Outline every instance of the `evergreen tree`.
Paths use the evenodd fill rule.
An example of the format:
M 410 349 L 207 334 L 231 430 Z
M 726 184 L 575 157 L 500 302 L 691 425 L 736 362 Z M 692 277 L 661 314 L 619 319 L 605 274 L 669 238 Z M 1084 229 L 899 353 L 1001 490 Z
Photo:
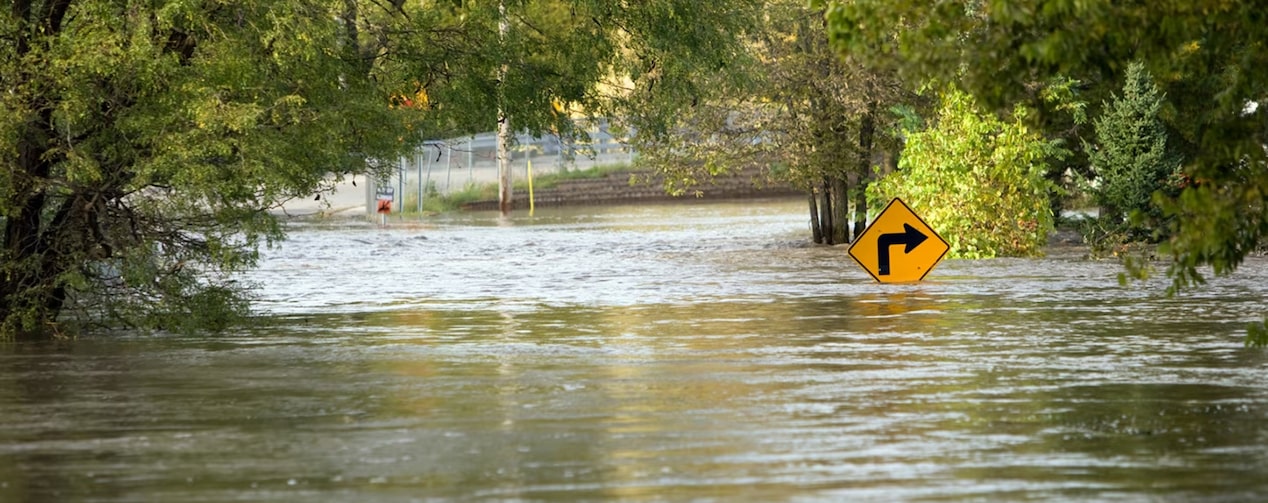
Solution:
M 1158 227 L 1161 211 L 1152 201 L 1154 192 L 1165 191 L 1174 198 L 1181 164 L 1180 157 L 1171 152 L 1167 144 L 1167 132 L 1158 115 L 1164 98 L 1143 65 L 1134 62 L 1128 69 L 1122 95 L 1114 97 L 1111 103 L 1106 103 L 1103 115 L 1094 122 L 1097 143 L 1087 147 L 1099 185 L 1092 191 L 1096 201 L 1101 207 L 1101 222 L 1105 229 L 1129 239 L 1146 239 Z

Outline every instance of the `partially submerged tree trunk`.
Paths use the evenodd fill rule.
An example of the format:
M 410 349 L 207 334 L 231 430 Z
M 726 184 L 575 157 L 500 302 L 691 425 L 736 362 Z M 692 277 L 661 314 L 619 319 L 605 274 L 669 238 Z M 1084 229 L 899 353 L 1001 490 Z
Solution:
M 848 186 L 844 179 L 832 177 L 824 177 L 818 187 L 811 188 L 808 195 L 808 203 L 811 219 L 811 227 L 813 242 L 817 244 L 846 244 L 850 242 L 847 230 L 848 220 L 848 203 L 847 190 Z
M 498 169 L 499 193 L 499 203 L 501 214 L 505 216 L 510 214 L 513 206 L 513 189 L 509 145 L 512 140 L 510 118 L 503 102 L 505 93 L 506 78 L 509 66 L 507 62 L 503 61 L 498 73 L 499 94 L 497 144 L 496 151 Z M 499 15 L 499 41 L 504 44 L 508 27 L 507 15 L 504 2 L 499 1 L 498 5 Z
M 866 229 L 867 223 L 868 204 L 865 192 L 866 182 L 855 191 L 854 211 L 855 215 L 853 227 L 853 239 L 857 240 Z
M 48 182 L 55 164 L 65 159 L 65 154 L 51 148 L 57 134 L 52 117 L 56 97 L 16 91 L 36 79 L 38 68 L 20 67 L 14 82 L 6 83 L 6 88 L 20 111 L 28 114 L 27 121 L 16 130 L 15 154 L 9 164 L 7 200 L 0 202 L 4 222 L 3 247 L 0 251 L 0 335 L 7 333 L 22 336 L 36 334 L 42 330 L 43 321 L 55 319 L 65 301 L 65 287 L 57 280 L 66 265 L 55 246 L 61 225 L 79 208 L 69 198 L 59 202 L 50 199 Z M 34 9 L 31 0 L 18 0 L 11 5 L 16 39 L 12 41 L 16 60 L 20 60 L 31 52 L 45 50 L 40 43 L 40 37 L 58 34 L 70 4 L 69 0 L 45 2 L 41 9 Z M 46 214 L 54 206 L 58 206 L 52 222 L 45 222 Z
M 509 215 L 513 205 L 513 184 L 509 145 L 511 141 L 511 133 L 510 120 L 500 110 L 499 115 L 496 152 L 498 169 L 499 199 L 499 207 L 502 215 Z
M 831 245 L 835 244 L 832 237 L 833 235 L 833 212 L 832 210 L 834 202 L 831 196 L 831 184 L 825 176 L 821 184 L 820 223 L 825 244 Z
M 854 202 L 855 206 L 854 239 L 858 238 L 866 228 L 867 204 L 866 191 L 871 179 L 871 168 L 870 163 L 872 156 L 874 143 L 875 117 L 877 106 L 877 101 L 871 101 L 868 105 L 867 111 L 861 120 L 859 135 L 859 159 L 856 171 L 858 178 L 855 184 Z
M 813 188 L 808 191 L 808 202 L 812 235 L 814 244 L 823 244 L 823 234 L 820 220 L 816 193 Z
M 831 178 L 831 194 L 835 204 L 833 205 L 832 210 L 833 215 L 832 219 L 833 225 L 831 230 L 833 244 L 846 244 L 850 242 L 850 238 L 847 227 L 849 220 L 849 200 L 847 192 L 848 188 L 846 180 L 842 177 L 836 176 Z

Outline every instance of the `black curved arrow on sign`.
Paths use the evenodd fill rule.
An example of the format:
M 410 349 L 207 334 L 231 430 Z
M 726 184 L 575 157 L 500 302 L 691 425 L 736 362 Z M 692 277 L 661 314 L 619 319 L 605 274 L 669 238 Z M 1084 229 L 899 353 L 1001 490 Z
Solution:
M 900 233 L 881 234 L 878 239 L 878 275 L 890 275 L 890 247 L 896 245 L 905 245 L 904 253 L 910 253 L 929 237 L 908 224 L 903 223 L 904 232 Z

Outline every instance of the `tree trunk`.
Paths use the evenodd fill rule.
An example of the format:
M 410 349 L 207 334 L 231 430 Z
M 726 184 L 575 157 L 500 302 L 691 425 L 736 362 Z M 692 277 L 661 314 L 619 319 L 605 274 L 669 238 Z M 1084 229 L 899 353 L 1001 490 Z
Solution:
M 513 183 L 509 147 L 511 132 L 509 116 L 501 115 L 499 121 L 497 139 L 497 154 L 499 193 L 499 206 L 502 215 L 507 215 L 511 212 L 513 204 Z
M 814 244 L 823 244 L 823 234 L 819 219 L 819 214 L 815 191 L 812 188 L 809 192 L 808 197 L 808 202 L 812 235 Z
M 823 231 L 824 240 L 824 244 L 832 245 L 836 243 L 832 239 L 833 234 L 831 231 L 833 227 L 832 211 L 833 203 L 831 196 L 831 185 L 826 177 L 823 180 L 821 189 L 822 203 L 820 206 L 820 224 Z
M 832 178 L 831 183 L 831 189 L 832 197 L 835 203 L 833 207 L 833 225 L 831 230 L 832 234 L 833 242 L 839 244 L 849 244 L 850 238 L 847 227 L 849 220 L 848 212 L 849 208 L 848 187 L 846 180 L 843 177 L 837 176 Z
M 513 197 L 512 174 L 509 155 L 509 144 L 511 140 L 511 127 L 509 115 L 505 108 L 503 95 L 504 90 L 499 89 L 498 127 L 497 142 L 497 161 L 499 172 L 499 203 L 501 214 L 505 216 L 510 214 L 513 204 Z M 507 31 L 509 29 L 504 2 L 499 1 L 499 38 L 504 44 Z M 508 70 L 508 64 L 504 61 L 498 72 L 499 86 L 505 86 L 505 81 Z
M 877 106 L 877 101 L 870 101 L 867 110 L 861 121 L 859 136 L 859 157 L 857 169 L 858 179 L 855 185 L 854 203 L 855 207 L 854 238 L 857 239 L 865 229 L 867 210 L 866 189 L 870 183 L 871 177 L 871 168 L 870 163 L 873 151 L 874 141 L 875 117 Z
M 0 335 L 11 334 L 20 337 L 41 336 L 57 319 L 65 299 L 65 287 L 59 283 L 67 266 L 54 242 L 55 233 L 60 232 L 72 208 L 68 200 L 62 203 L 51 223 L 45 224 L 44 217 L 49 205 L 54 204 L 45 185 L 55 164 L 64 160 L 64 153 L 51 151 L 51 142 L 57 136 L 52 117 L 54 95 L 40 94 L 27 106 L 39 113 L 19 127 L 15 154 L 8 159 L 9 183 L 6 205 L 10 211 L 2 220 L 4 227 L 0 240 Z M 30 36 L 51 37 L 59 33 L 70 6 L 70 0 L 50 0 L 38 6 L 28 0 L 19 0 L 10 5 L 10 21 L 16 24 L 15 37 L 10 40 L 14 58 L 20 60 L 34 49 Z M 6 89 L 18 89 L 28 82 L 30 75 L 22 69 L 13 82 L 5 82 Z
M 8 206 L 17 210 L 6 217 L 2 248 L 0 254 L 0 332 L 24 336 L 39 335 L 38 331 L 55 321 L 62 304 L 61 297 L 63 290 L 55 285 L 61 271 L 57 270 L 56 254 L 48 249 L 48 238 L 43 234 L 57 231 L 55 227 L 45 231 L 42 224 L 42 217 L 49 200 L 45 189 L 38 182 L 49 177 L 57 156 L 46 156 L 53 133 L 51 106 L 41 109 L 36 119 L 27 124 L 17 144 L 17 152 L 12 165 L 15 169 L 11 181 L 11 192 Z
M 854 208 L 855 216 L 853 234 L 853 239 L 857 240 L 866 229 L 867 221 L 867 201 L 865 192 L 867 185 L 866 181 L 856 186 Z

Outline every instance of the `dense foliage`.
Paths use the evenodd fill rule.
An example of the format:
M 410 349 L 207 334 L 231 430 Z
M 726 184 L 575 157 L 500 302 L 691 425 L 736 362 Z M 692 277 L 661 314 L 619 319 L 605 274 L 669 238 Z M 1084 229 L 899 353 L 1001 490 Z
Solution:
M 873 207 L 879 208 L 896 196 L 901 198 L 919 213 L 950 245 L 949 256 L 963 258 L 987 258 L 999 256 L 1033 256 L 1041 253 L 1053 224 L 1053 217 L 1046 201 L 1052 185 L 1043 177 L 1046 170 L 1045 160 L 1058 148 L 1021 122 L 1025 112 L 1020 106 L 1013 121 L 1005 122 L 978 109 L 972 97 L 954 88 L 942 94 L 942 104 L 933 127 L 909 134 L 898 169 L 871 186 Z
M 1268 89 L 1268 53 L 1262 50 L 1268 34 L 1262 7 L 1255 2 L 1171 0 L 1145 3 L 1040 1 L 941 2 L 932 10 L 922 2 L 856 0 L 830 3 L 829 28 L 840 49 L 879 65 L 898 67 L 905 75 L 964 76 L 956 81 L 993 105 L 1025 98 L 1033 83 L 1052 75 L 1067 75 L 1090 83 L 1119 82 L 1131 63 L 1138 60 L 1158 79 L 1166 98 L 1159 113 L 1178 141 L 1186 175 L 1196 182 L 1164 207 L 1175 217 L 1167 248 L 1174 259 L 1170 271 L 1178 287 L 1200 279 L 1196 266 L 1209 263 L 1218 275 L 1232 271 L 1268 234 L 1268 173 L 1263 146 L 1268 128 L 1265 107 L 1248 105 L 1263 100 Z
M 312 197 L 334 174 L 364 171 L 371 157 L 392 155 L 409 117 L 383 106 L 382 92 L 357 62 L 334 49 L 347 45 L 347 31 L 333 20 L 330 4 L 314 1 L 218 2 L 214 4 L 47 0 L 14 2 L 0 17 L 0 154 L 0 212 L 4 229 L 0 250 L 0 335 L 34 335 L 58 331 L 57 318 L 67 306 L 85 323 L 111 318 L 122 323 L 165 327 L 216 326 L 245 307 L 229 273 L 254 262 L 256 246 L 281 234 L 267 210 L 289 197 Z
M 1216 275 L 1232 273 L 1246 256 L 1262 246 L 1268 234 L 1268 136 L 1268 109 L 1260 104 L 1268 98 L 1268 13 L 1259 2 L 1244 0 L 1164 0 L 1144 2 L 1041 0 L 961 0 L 930 3 L 916 0 L 827 0 L 829 32 L 837 49 L 878 67 L 892 68 L 908 79 L 940 78 L 957 83 L 982 100 L 989 109 L 1008 110 L 1014 102 L 1034 101 L 1037 89 L 1055 77 L 1073 78 L 1096 90 L 1121 81 L 1132 62 L 1138 61 L 1156 78 L 1165 97 L 1158 113 L 1183 159 L 1183 173 L 1192 182 L 1176 196 L 1159 202 L 1169 222 L 1168 237 L 1159 250 L 1171 259 L 1167 271 L 1172 280 L 1172 291 L 1204 280 L 1198 268 L 1206 265 Z

